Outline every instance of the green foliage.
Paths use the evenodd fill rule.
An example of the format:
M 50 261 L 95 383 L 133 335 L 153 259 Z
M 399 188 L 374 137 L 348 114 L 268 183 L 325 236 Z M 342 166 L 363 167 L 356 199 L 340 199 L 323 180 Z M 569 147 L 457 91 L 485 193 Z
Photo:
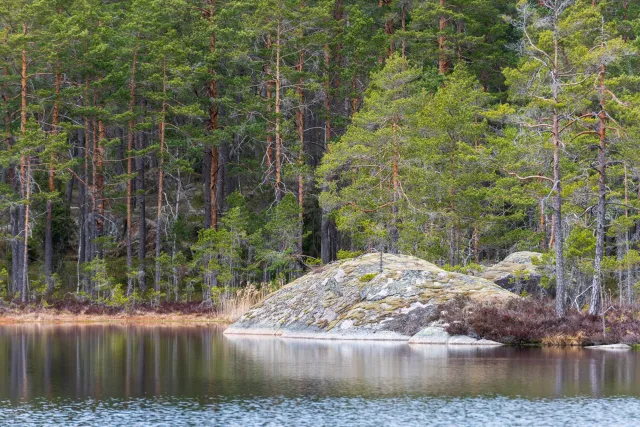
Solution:
M 233 0 L 136 0 L 125 2 L 4 0 L 0 5 L 0 134 L 2 236 L 6 253 L 2 298 L 17 298 L 23 231 L 29 225 L 27 255 L 31 297 L 46 295 L 44 242 L 48 224 L 52 232 L 53 298 L 74 291 L 78 298 L 113 305 L 198 299 L 198 292 L 215 301 L 220 290 L 252 282 L 285 283 L 326 258 L 349 259 L 367 251 L 397 251 L 425 258 L 453 271 L 476 273 L 487 263 L 516 250 L 544 251 L 536 266 L 543 271 L 542 286 L 552 287 L 555 279 L 551 221 L 555 191 L 552 116 L 560 120 L 558 161 L 564 245 L 573 298 L 593 279 L 598 174 L 593 167 L 599 154 L 598 115 L 603 99 L 607 114 L 606 255 L 601 272 L 613 291 L 615 280 L 634 283 L 638 268 L 638 194 L 640 117 L 638 37 L 640 5 L 622 0 L 558 2 L 475 0 L 365 2 Z M 133 235 L 130 265 L 146 260 L 149 276 L 156 252 L 137 261 L 137 254 L 158 243 L 159 291 L 145 289 L 127 263 L 127 226 Z M 204 229 L 205 202 L 215 204 L 218 223 Z M 132 184 L 132 222 L 126 221 L 128 183 Z M 26 60 L 26 97 L 20 92 L 23 52 Z M 274 197 L 277 164 L 283 198 Z M 149 239 L 140 242 L 141 217 L 148 227 Z M 600 67 L 605 66 L 605 92 L 598 89 Z M 133 278 L 134 289 L 126 289 L 118 283 Z M 554 39 L 560 49 L 554 74 Z M 29 224 L 24 224 L 23 211 L 29 206 Z M 163 193 L 156 191 L 162 169 Z M 207 169 L 215 150 L 218 163 Z
M 337 259 L 339 260 L 343 260 L 355 258 L 363 254 L 365 252 L 361 251 L 350 251 L 342 249 L 340 249 L 337 254 Z
M 97 299 L 101 300 L 105 299 L 105 295 L 111 294 L 112 291 L 116 285 L 114 279 L 109 274 L 107 268 L 107 262 L 105 259 L 95 258 L 95 259 L 83 265 L 83 269 L 89 276 L 94 285 L 93 287 L 95 291 Z
M 378 273 L 369 273 L 360 277 L 359 280 L 361 283 L 365 283 L 369 282 L 378 275 L 376 274 Z

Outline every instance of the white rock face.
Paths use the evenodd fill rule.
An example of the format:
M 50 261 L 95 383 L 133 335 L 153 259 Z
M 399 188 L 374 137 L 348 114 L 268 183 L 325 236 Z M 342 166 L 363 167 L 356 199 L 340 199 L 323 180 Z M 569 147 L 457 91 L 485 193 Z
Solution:
M 436 307 L 459 295 L 467 296 L 476 302 L 508 300 L 517 296 L 482 278 L 444 271 L 435 265 L 414 257 L 388 254 L 383 255 L 383 272 L 379 271 L 380 254 L 368 254 L 354 259 L 338 262 L 316 269 L 279 290 L 254 307 L 226 330 L 224 334 L 263 335 L 278 335 L 284 338 L 340 339 L 409 341 L 416 336 L 413 342 L 488 345 L 485 341 L 466 337 L 450 337 L 441 327 L 439 332 L 428 329 L 437 318 Z
M 612 344 L 608 345 L 604 345 L 588 346 L 584 348 L 590 349 L 605 350 L 620 351 L 631 350 L 632 348 L 631 346 L 624 344 Z
M 452 336 L 448 334 L 442 326 L 430 326 L 423 329 L 409 339 L 409 344 L 436 344 L 459 345 L 480 345 L 499 346 L 503 344 L 494 341 L 483 339 L 477 339 L 463 335 Z

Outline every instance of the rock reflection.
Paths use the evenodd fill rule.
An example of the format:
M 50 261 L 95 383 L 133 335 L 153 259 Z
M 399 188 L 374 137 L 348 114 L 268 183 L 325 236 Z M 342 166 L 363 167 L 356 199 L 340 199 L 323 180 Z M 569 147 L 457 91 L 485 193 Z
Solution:
M 160 396 L 208 401 L 219 398 L 322 396 L 370 397 L 417 396 L 489 396 L 494 395 L 550 398 L 564 396 L 640 396 L 640 356 L 635 352 L 612 352 L 575 349 L 518 349 L 510 348 L 415 345 L 392 342 L 346 342 L 281 339 L 266 337 L 223 336 L 217 327 L 67 326 L 2 326 L 0 330 L 0 400 L 25 401 L 60 398 L 76 400 L 89 398 L 99 400 Z

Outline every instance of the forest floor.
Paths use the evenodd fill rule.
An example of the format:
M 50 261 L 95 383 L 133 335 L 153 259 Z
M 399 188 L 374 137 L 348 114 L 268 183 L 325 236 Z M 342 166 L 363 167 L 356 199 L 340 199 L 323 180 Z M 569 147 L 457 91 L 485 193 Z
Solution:
M 85 303 L 65 301 L 57 301 L 48 306 L 36 305 L 0 305 L 0 325 L 13 324 L 67 324 L 71 323 L 84 324 L 141 324 L 152 325 L 169 324 L 176 325 L 232 323 L 238 314 L 225 313 L 215 308 L 203 306 L 200 302 L 178 303 L 164 303 L 156 306 L 148 305 L 139 305 L 132 307 L 114 307 Z

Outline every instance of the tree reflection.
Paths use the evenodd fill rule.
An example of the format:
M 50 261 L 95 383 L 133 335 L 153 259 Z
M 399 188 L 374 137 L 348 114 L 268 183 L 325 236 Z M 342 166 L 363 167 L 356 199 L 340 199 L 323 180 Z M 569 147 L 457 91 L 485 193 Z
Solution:
M 416 395 L 441 396 L 467 396 L 494 395 L 536 397 L 640 395 L 639 355 L 635 352 L 612 352 L 577 349 L 528 349 L 417 345 L 387 342 L 346 342 L 291 340 L 266 337 L 223 337 L 219 327 L 73 326 L 18 326 L 0 327 L 0 400 L 40 402 L 57 398 L 107 400 L 157 396 L 194 399 L 202 401 L 233 396 L 278 396 L 293 397 L 301 395 L 382 397 Z

